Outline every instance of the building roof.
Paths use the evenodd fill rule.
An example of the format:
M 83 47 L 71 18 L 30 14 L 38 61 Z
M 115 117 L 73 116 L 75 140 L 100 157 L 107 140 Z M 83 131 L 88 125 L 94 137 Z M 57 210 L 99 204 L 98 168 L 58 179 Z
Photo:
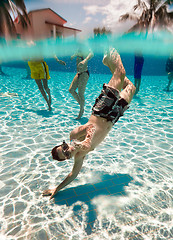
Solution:
M 71 30 L 73 30 L 81 32 L 82 30 L 77 29 L 64 26 L 63 26 L 59 24 L 54 23 L 47 21 L 44 22 L 47 24 L 54 25 L 60 27 Z
M 64 21 L 67 23 L 67 20 L 62 17 L 50 8 L 44 8 L 42 9 L 38 9 L 29 11 L 28 15 L 31 13 L 41 11 L 49 10 L 53 12 Z

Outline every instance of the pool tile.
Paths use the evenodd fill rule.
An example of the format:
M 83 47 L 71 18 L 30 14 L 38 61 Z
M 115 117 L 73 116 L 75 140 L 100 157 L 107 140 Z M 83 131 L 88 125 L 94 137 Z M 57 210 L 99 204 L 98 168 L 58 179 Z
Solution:
M 83 209 L 81 205 L 75 205 L 73 208 L 73 214 L 75 215 L 79 215 L 80 213 L 80 216 L 82 211 L 83 213 Z
M 107 188 L 111 195 L 112 194 L 119 194 L 125 192 L 124 187 L 124 185 L 122 184 L 120 184 L 115 186 L 109 187 L 107 187 Z
M 92 203 L 91 199 L 90 201 L 86 202 L 86 203 L 88 207 L 89 211 L 94 210 L 96 209 L 96 205 Z
M 88 211 L 87 214 L 87 223 L 94 223 L 97 217 L 97 213 L 95 209 Z
M 70 198 L 76 196 L 76 195 L 73 189 L 69 189 L 62 191 L 58 192 L 58 193 L 55 197 L 56 202 Z
M 107 174 L 104 174 L 101 179 L 103 181 L 111 180 L 114 179 L 119 178 L 118 174 L 111 175 Z
M 102 195 L 110 195 L 109 191 L 105 188 L 103 189 L 102 189 L 89 193 L 88 192 L 88 196 L 91 198 L 89 199 L 93 199 L 95 197 Z
M 81 186 L 74 189 L 76 190 L 74 190 L 77 195 L 81 195 L 89 192 L 95 191 L 95 189 L 93 185 L 83 185 L 85 186 Z
M 89 235 L 92 233 L 92 229 L 89 223 L 88 222 L 86 229 L 85 230 L 88 236 Z M 88 238 L 85 239 L 84 237 L 84 240 L 88 240 Z
M 57 201 L 55 198 L 54 202 L 55 204 L 62 205 L 67 205 L 67 201 L 65 200 L 63 200 Z
M 111 186 L 115 184 L 110 180 L 106 180 L 108 181 L 105 181 L 93 184 L 97 190 L 104 188 L 108 186 Z
M 113 179 L 112 180 L 115 185 L 126 183 L 128 183 L 132 181 L 132 179 L 128 176 L 130 175 L 125 175 L 121 176 L 119 178 Z
M 71 205 L 79 201 L 84 202 L 86 202 L 90 200 L 88 196 L 85 194 L 79 196 L 75 196 L 71 198 L 67 199 L 67 203 L 70 205 Z

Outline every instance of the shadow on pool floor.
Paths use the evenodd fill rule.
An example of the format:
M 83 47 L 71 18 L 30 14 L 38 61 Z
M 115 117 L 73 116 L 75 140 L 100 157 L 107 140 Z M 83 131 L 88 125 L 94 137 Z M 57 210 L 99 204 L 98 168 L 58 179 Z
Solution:
M 126 196 L 127 194 L 125 191 L 124 187 L 128 185 L 133 179 L 130 175 L 126 174 L 116 174 L 112 175 L 106 174 L 101 176 L 100 182 L 98 182 L 91 184 L 87 184 L 79 186 L 73 188 L 69 188 L 65 190 L 60 191 L 54 199 L 55 200 L 55 204 L 59 205 L 63 205 L 72 206 L 74 203 L 73 212 L 74 216 L 72 217 L 79 217 L 80 213 L 81 213 L 82 207 L 81 202 L 86 204 L 88 207 L 88 211 L 84 210 L 86 211 L 87 226 L 85 230 L 88 235 L 92 234 L 92 229 L 96 220 L 98 215 L 97 212 L 96 207 L 92 202 L 92 201 L 95 197 L 102 196 Z M 80 205 L 75 203 L 80 202 Z

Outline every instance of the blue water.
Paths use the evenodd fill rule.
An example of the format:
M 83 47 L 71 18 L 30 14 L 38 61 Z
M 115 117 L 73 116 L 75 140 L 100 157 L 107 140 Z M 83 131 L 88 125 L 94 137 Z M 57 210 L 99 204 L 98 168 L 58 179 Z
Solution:
M 143 66 L 142 73 L 144 75 L 165 76 L 166 73 L 165 68 L 166 62 L 169 56 L 170 55 L 164 56 L 153 56 L 145 55 L 144 53 L 144 56 L 145 62 Z M 71 72 L 75 73 L 76 69 L 76 63 L 75 58 L 72 62 L 69 57 L 63 57 L 62 59 L 66 62 L 67 66 L 63 66 L 59 65 L 57 69 L 57 62 L 55 62 L 55 60 L 51 58 L 47 58 L 45 59 L 48 65 L 50 70 L 55 71 L 67 72 Z M 102 64 L 103 54 L 101 55 L 95 55 L 89 62 L 89 69 L 90 73 L 97 74 L 110 74 L 110 70 L 105 66 Z M 124 66 L 128 75 L 133 75 L 134 69 L 134 54 L 129 54 L 125 53 L 127 54 L 121 54 L 121 58 Z M 11 62 L 3 63 L 3 66 L 12 67 L 22 68 L 25 69 L 25 66 L 23 61 L 19 61 L 15 62 L 13 61 Z
M 0 239 L 53 239 L 108 239 L 173 239 L 173 155 L 173 86 L 170 92 L 163 91 L 168 82 L 167 75 L 154 76 L 143 75 L 139 94 L 133 99 L 130 107 L 123 117 L 117 122 L 103 143 L 87 156 L 80 174 L 72 183 L 59 193 L 53 201 L 41 195 L 43 190 L 53 187 L 60 183 L 72 169 L 73 160 L 58 163 L 51 158 L 50 152 L 53 147 L 64 139 L 68 140 L 70 131 L 81 124 L 86 123 L 90 115 L 92 106 L 102 87 L 102 83 L 110 81 L 111 75 L 91 73 L 85 93 L 86 101 L 84 114 L 80 121 L 75 120 L 80 108 L 68 91 L 71 82 L 76 72 L 69 72 L 59 71 L 59 64 L 56 71 L 51 70 L 49 84 L 52 97 L 52 112 L 47 111 L 47 107 L 33 79 L 25 79 L 26 73 L 25 69 L 3 66 L 3 70 L 9 76 L 0 76 L 1 84 L 0 90 L 1 94 L 0 99 Z M 7 91 L 18 94 L 16 96 L 8 96 Z M 128 75 L 129 79 L 133 81 L 133 75 Z

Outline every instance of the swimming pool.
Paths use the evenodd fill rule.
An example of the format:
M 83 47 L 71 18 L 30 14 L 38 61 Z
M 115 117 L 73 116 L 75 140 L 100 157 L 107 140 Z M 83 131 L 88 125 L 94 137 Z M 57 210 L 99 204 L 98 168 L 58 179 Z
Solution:
M 74 76 L 72 72 L 50 71 L 51 79 L 49 83 L 52 96 L 52 112 L 47 111 L 46 105 L 34 81 L 30 79 L 24 79 L 26 73 L 23 68 L 3 67 L 8 76 L 0 76 L 1 82 L 1 92 L 16 92 L 18 97 L 0 96 L 0 147 L 0 226 L 0 239 L 53 239 L 137 239 L 173 239 L 173 168 L 172 163 L 173 157 L 173 91 L 167 92 L 163 90 L 168 83 L 167 76 L 143 76 L 140 92 L 132 101 L 131 106 L 124 116 L 116 124 L 103 143 L 87 156 L 81 172 L 75 180 L 63 190 L 59 192 L 52 202 L 46 197 L 42 197 L 42 191 L 61 182 L 71 170 L 73 165 L 73 160 L 62 162 L 53 161 L 50 155 L 51 148 L 64 139 L 68 140 L 70 131 L 75 127 L 86 122 L 90 115 L 92 106 L 101 89 L 104 82 L 108 82 L 112 75 L 91 74 L 87 86 L 85 94 L 86 98 L 85 112 L 81 120 L 74 120 L 80 109 L 68 91 L 69 86 Z M 129 79 L 133 80 L 133 76 L 129 75 Z

